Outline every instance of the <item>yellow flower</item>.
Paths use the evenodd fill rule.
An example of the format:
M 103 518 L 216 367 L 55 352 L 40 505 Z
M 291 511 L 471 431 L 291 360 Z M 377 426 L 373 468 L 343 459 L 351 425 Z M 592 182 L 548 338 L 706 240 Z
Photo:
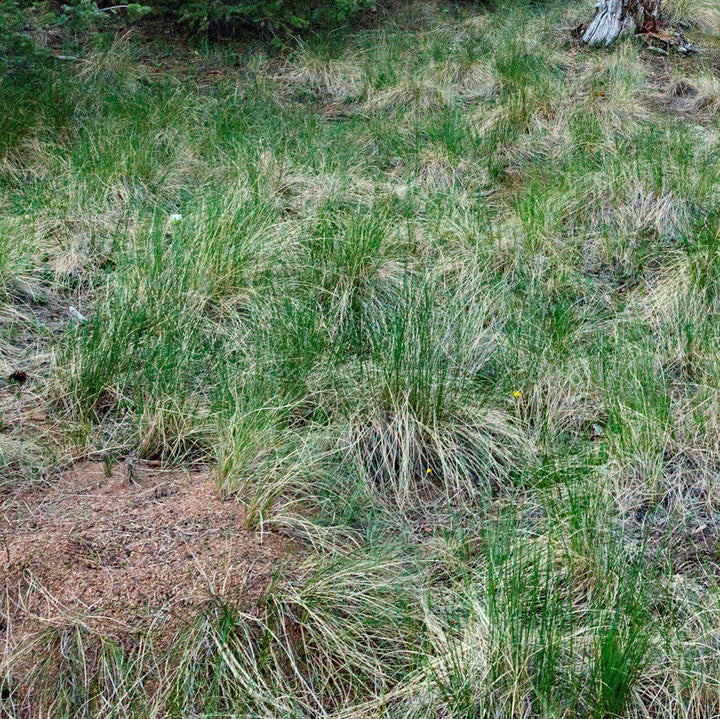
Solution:
M 521 396 L 521 392 L 519 391 L 514 391 L 513 393 L 513 397 L 518 398 Z
M 427 468 L 427 474 L 431 474 L 432 473 L 432 469 L 431 468 Z

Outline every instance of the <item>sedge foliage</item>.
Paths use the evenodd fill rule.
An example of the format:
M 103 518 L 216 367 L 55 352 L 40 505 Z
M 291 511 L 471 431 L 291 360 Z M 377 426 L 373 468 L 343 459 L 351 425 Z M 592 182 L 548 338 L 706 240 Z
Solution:
M 24 436 L 10 421 L 24 397 L 44 404 L 63 432 L 53 451 L 127 453 L 166 463 L 211 462 L 223 495 L 243 503 L 248 526 L 292 533 L 306 552 L 300 565 L 280 571 L 255 609 L 244 613 L 216 598 L 172 641 L 115 641 L 79 621 L 3 647 L 3 710 L 14 716 L 498 717 L 700 717 L 720 713 L 720 597 L 717 586 L 720 456 L 720 104 L 716 74 L 718 26 L 709 2 L 668 2 L 669 15 L 691 27 L 707 53 L 690 61 L 652 57 L 631 39 L 604 53 L 568 50 L 566 30 L 588 13 L 585 3 L 511 3 L 444 13 L 427 6 L 389 26 L 331 41 L 302 43 L 280 60 L 258 48 L 215 50 L 200 63 L 190 58 L 182 79 L 144 64 L 170 50 L 126 38 L 96 47 L 77 67 L 17 66 L 0 82 L 0 294 L 0 377 L 22 364 L 32 377 L 24 387 L 3 386 L 0 468 L 10 477 L 30 476 L 51 460 L 41 439 Z

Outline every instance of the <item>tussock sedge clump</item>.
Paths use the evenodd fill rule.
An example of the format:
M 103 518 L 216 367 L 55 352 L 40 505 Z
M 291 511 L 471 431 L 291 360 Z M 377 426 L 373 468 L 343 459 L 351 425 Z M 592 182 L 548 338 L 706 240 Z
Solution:
M 0 492 L 43 483 L 80 457 L 161 467 L 204 467 L 251 531 L 288 534 L 295 550 L 268 578 L 260 599 L 242 607 L 223 593 L 221 581 L 171 628 L 160 609 L 139 625 L 98 625 L 95 607 L 61 611 L 35 580 L 3 591 L 0 662 L 0 714 L 10 717 L 597 717 L 708 717 L 720 715 L 720 148 L 717 9 L 709 0 L 666 0 L 665 17 L 703 50 L 691 58 L 653 54 L 636 38 L 593 52 L 569 43 L 571 29 L 592 12 L 587 2 L 549 2 L 447 7 L 417 3 L 361 31 L 297 41 L 280 56 L 261 46 L 180 49 L 131 34 L 78 49 L 78 62 L 15 65 L 0 80 Z M 33 633 L 18 627 L 34 591 L 58 611 Z

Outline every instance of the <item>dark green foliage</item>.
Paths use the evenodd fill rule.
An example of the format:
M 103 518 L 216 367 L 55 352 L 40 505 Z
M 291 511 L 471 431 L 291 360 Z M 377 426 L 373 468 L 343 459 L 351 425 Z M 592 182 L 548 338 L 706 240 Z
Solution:
M 19 4 L 16 0 L 0 0 L 0 63 L 7 64 L 12 57 L 25 56 L 32 50 L 32 43 L 23 32 L 25 18 Z
M 65 41 L 68 35 L 81 42 L 99 30 L 118 23 L 125 26 L 149 15 L 162 24 L 179 25 L 192 33 L 204 33 L 210 40 L 229 35 L 239 30 L 285 35 L 306 29 L 320 30 L 335 27 L 346 22 L 363 10 L 370 9 L 376 4 L 374 0 L 222 0 L 153 0 L 149 3 L 130 3 L 105 7 L 92 0 L 73 0 L 58 7 L 44 3 L 33 5 L 15 0 L 0 0 L 0 64 L 23 63 L 47 55 L 46 44 L 55 45 L 60 37 Z M 49 42 L 37 42 L 43 34 Z
M 260 0 L 179 0 L 158 0 L 150 5 L 155 13 L 174 21 L 179 21 L 195 30 L 206 31 L 211 36 L 230 32 L 241 25 L 280 34 L 312 27 L 326 27 L 343 23 L 359 11 L 374 5 L 374 0 L 272 0 L 268 2 Z
M 0 0 L 0 66 L 37 65 L 43 60 L 48 60 L 53 55 L 48 49 L 71 39 L 73 45 L 84 42 L 100 30 L 106 28 L 113 18 L 121 19 L 124 24 L 132 23 L 150 13 L 153 8 L 137 3 L 120 4 L 101 7 L 93 0 L 69 0 L 68 4 L 59 5 L 51 2 L 30 3 L 16 0 Z M 55 55 L 55 59 L 73 60 L 73 56 Z

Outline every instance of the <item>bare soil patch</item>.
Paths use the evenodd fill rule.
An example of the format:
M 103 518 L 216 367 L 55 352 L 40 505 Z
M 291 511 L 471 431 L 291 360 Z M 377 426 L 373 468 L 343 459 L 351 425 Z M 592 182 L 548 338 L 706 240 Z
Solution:
M 208 472 L 166 471 L 140 467 L 130 474 L 125 466 L 116 466 L 108 478 L 101 463 L 84 463 L 67 472 L 52 486 L 40 491 L 35 487 L 15 491 L 3 500 L 0 533 L 0 575 L 6 599 L 5 620 L 0 625 L 0 636 L 12 632 L 12 644 L 42 626 L 80 618 L 95 628 L 119 634 L 143 630 L 152 622 L 162 622 L 161 632 L 175 629 L 191 616 L 194 607 L 215 596 L 249 607 L 258 600 L 289 550 L 288 541 L 278 535 L 248 531 L 244 526 L 242 506 L 234 501 L 222 501 Z

